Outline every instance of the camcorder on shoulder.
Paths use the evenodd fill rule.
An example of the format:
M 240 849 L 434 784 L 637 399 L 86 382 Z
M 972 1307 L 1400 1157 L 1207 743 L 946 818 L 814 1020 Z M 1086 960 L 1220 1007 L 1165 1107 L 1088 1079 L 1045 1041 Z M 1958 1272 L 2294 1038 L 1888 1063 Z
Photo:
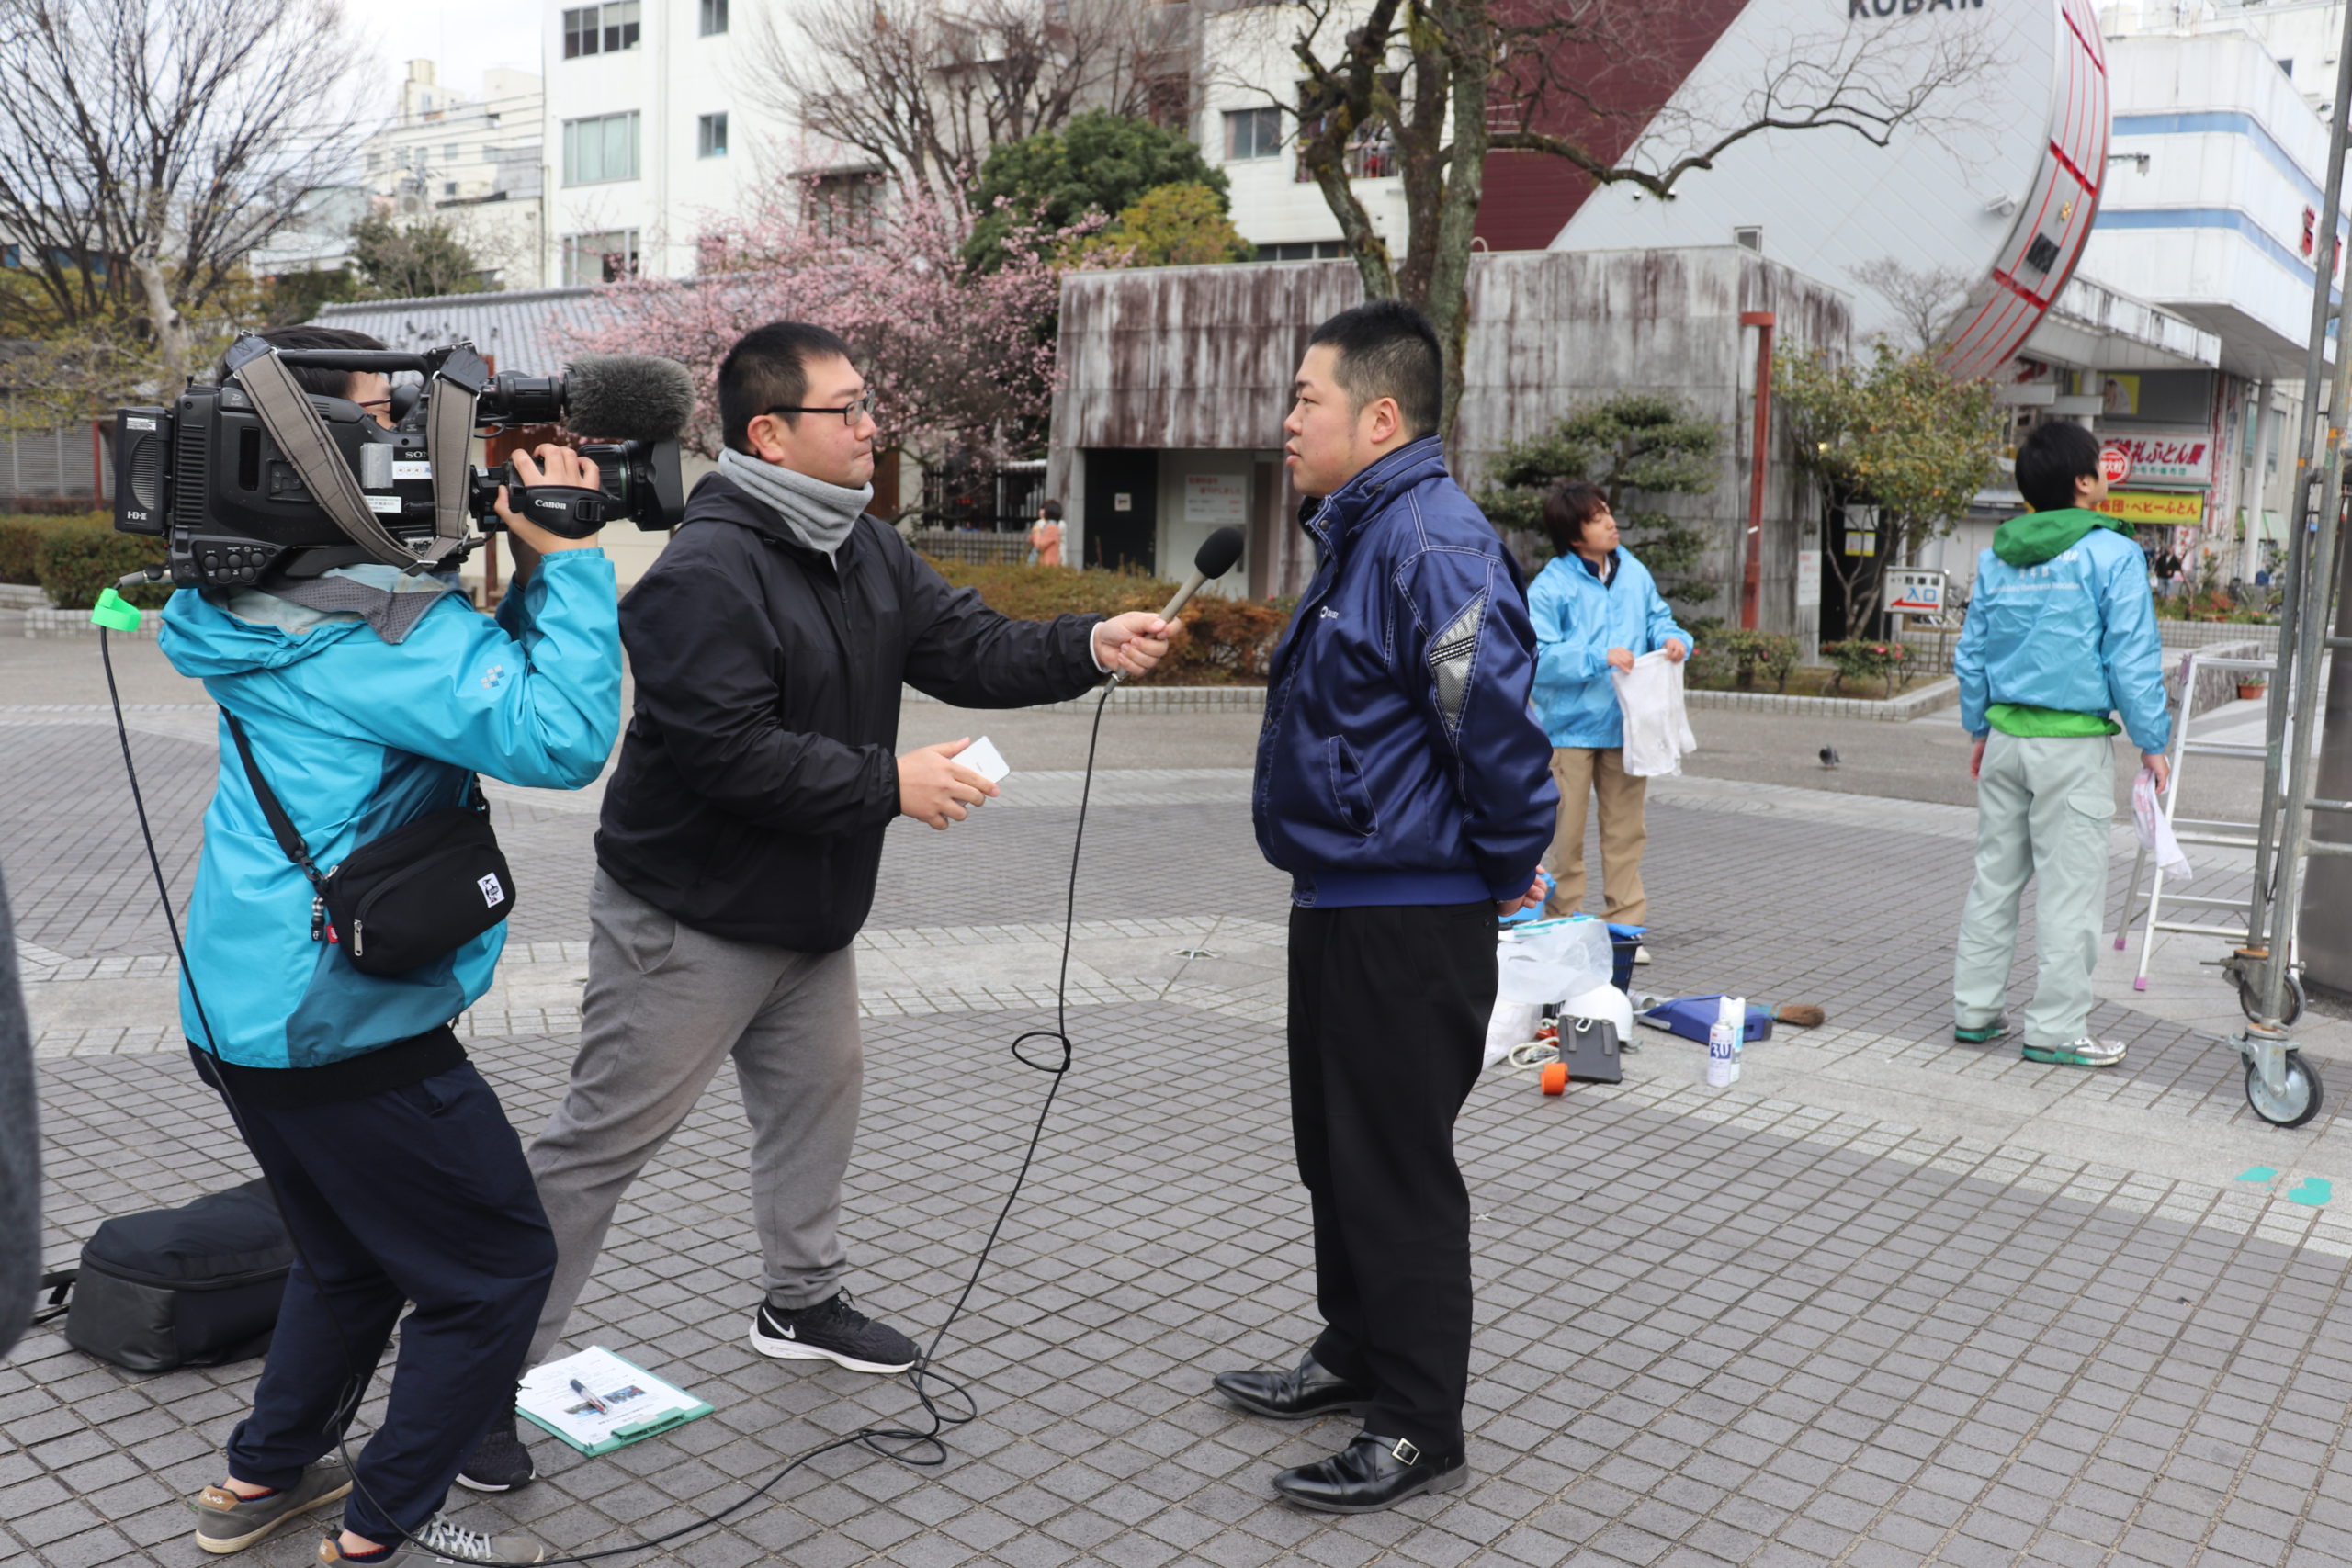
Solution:
M 416 571 L 454 567 L 482 542 L 503 525 L 494 510 L 499 487 L 510 486 L 510 505 L 552 533 L 579 538 L 622 519 L 648 531 L 674 527 L 684 512 L 678 437 L 693 415 L 694 383 L 683 365 L 650 355 L 581 355 L 555 376 L 495 373 L 467 341 L 422 352 L 350 349 L 282 350 L 248 333 L 230 349 L 219 386 L 191 385 L 173 404 L 117 410 L 115 528 L 168 539 L 169 580 L 183 586 L 235 586 L 275 573 L 300 578 L 369 559 Z M 469 461 L 472 439 L 504 428 L 558 423 L 585 437 L 577 449 L 597 465 L 600 487 L 518 486 L 507 464 L 480 469 Z M 304 391 L 290 372 L 296 367 L 422 375 L 424 381 L 393 389 L 390 429 L 353 400 Z

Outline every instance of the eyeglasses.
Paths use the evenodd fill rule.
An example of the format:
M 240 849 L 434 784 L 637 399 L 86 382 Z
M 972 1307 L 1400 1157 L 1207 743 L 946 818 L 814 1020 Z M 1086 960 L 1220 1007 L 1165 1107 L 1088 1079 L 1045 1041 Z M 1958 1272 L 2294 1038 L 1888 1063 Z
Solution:
M 845 405 L 835 408 L 777 406 L 763 411 L 768 414 L 795 413 L 840 414 L 846 424 L 853 427 L 873 413 L 876 406 L 874 396 L 869 394 L 861 397 Z

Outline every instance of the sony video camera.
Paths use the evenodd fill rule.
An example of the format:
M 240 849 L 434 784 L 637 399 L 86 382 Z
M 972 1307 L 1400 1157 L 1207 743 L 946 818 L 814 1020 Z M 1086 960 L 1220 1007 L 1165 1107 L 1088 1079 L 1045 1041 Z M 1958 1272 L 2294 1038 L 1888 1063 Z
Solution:
M 169 579 L 185 587 L 248 584 L 275 570 L 300 577 L 370 558 L 414 570 L 454 567 L 483 539 L 465 527 L 503 528 L 493 507 L 499 488 L 515 482 L 506 464 L 481 470 L 469 463 L 471 439 L 504 428 L 560 423 L 584 437 L 578 449 L 597 465 L 601 492 L 548 485 L 514 491 L 509 503 L 554 533 L 578 538 L 623 518 L 648 531 L 675 526 L 684 511 L 678 437 L 693 414 L 694 384 L 683 365 L 650 355 L 581 355 L 559 376 L 493 374 L 468 342 L 418 353 L 391 350 L 279 350 L 247 333 L 229 351 L 220 385 L 192 385 L 172 404 L 117 410 L 115 527 L 169 539 Z M 424 384 L 395 387 L 391 429 L 352 400 L 300 391 L 287 366 L 423 375 Z

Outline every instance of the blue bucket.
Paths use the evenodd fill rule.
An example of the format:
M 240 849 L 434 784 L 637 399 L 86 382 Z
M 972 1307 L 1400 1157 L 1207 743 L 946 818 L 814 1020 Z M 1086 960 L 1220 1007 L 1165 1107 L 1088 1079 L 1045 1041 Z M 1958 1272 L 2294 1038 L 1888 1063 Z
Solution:
M 1647 927 L 1610 923 L 1608 929 L 1612 953 L 1611 984 L 1621 990 L 1630 993 L 1630 986 L 1635 955 L 1642 944 Z

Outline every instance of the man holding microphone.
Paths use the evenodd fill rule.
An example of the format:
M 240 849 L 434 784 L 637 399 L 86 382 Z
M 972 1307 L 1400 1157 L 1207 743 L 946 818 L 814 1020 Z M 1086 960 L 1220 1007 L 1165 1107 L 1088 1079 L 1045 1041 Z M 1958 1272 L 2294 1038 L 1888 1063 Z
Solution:
M 627 1187 L 691 1111 L 721 1063 L 733 1060 L 752 1127 L 751 1200 L 763 1265 L 748 1340 L 758 1353 L 895 1374 L 918 1359 L 912 1339 L 858 1311 L 842 1284 L 842 1193 L 860 1108 L 863 1059 L 853 941 L 872 905 L 887 828 L 900 815 L 944 830 L 999 790 L 956 761 L 967 739 L 895 753 L 902 682 L 964 707 L 1010 707 L 1076 697 L 1113 671 L 1138 676 L 1165 655 L 1170 625 L 1151 613 L 1013 621 L 948 584 L 888 525 L 866 514 L 875 464 L 873 400 L 843 340 L 820 326 L 777 321 L 747 333 L 720 365 L 718 389 L 726 451 L 693 495 L 678 534 L 622 605 L 621 630 L 636 680 L 636 707 L 602 811 L 581 1043 L 567 1093 L 528 1157 L 558 1244 L 556 1274 L 529 1355 L 535 1365 L 554 1351 Z M 510 1423 L 492 1430 L 459 1478 L 481 1490 L 501 1490 L 531 1479 L 532 1466 Z
M 1341 313 L 1315 331 L 1296 378 L 1286 447 L 1293 483 L 1319 506 L 1306 522 L 1320 564 L 1273 659 L 1257 761 L 1253 811 L 1261 852 L 1295 879 L 1289 942 L 1289 1054 L 1297 1163 L 1312 1204 L 1321 1334 L 1293 1370 L 1224 1372 L 1214 1385 L 1242 1410 L 1282 1420 L 1359 1412 L 1365 1430 L 1337 1456 L 1276 1474 L 1275 1490 L 1302 1507 L 1341 1513 L 1373 1512 L 1467 1479 L 1463 1427 L 1472 1325 L 1468 1197 L 1453 1146 L 1453 1124 L 1477 1075 L 1497 986 L 1496 919 L 1541 900 L 1537 870 L 1557 807 L 1547 738 L 1529 711 L 1535 644 L 1518 577 L 1493 528 L 1449 476 L 1437 430 L 1442 394 L 1442 352 L 1428 321 L 1408 306 L 1383 299 Z

